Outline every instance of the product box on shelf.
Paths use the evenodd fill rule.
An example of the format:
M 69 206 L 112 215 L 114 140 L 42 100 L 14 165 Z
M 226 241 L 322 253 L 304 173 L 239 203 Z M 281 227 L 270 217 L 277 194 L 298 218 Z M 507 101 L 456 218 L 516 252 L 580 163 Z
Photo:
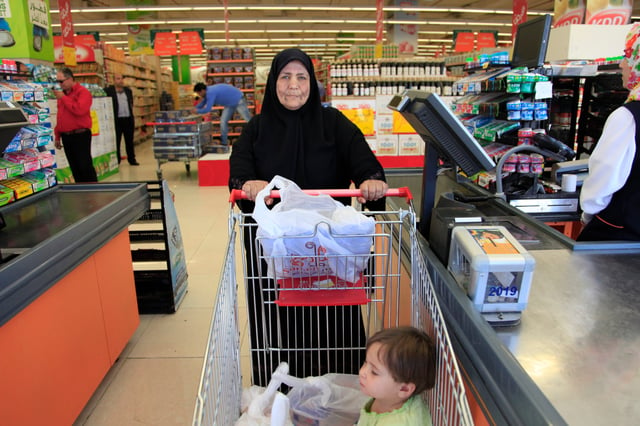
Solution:
M 15 195 L 13 189 L 7 187 L 2 185 L 0 185 L 0 206 L 2 206 L 14 201 L 15 199 Z
M 30 183 L 19 178 L 8 179 L 3 181 L 2 184 L 7 187 L 12 189 L 14 191 L 15 199 L 20 199 L 32 194 L 33 194 L 33 188 Z
M 23 164 L 18 164 L 8 161 L 4 159 L 0 158 L 0 173 L 1 179 L 12 178 L 21 175 L 25 173 L 24 166 Z
M 35 157 L 39 160 L 40 164 L 40 168 L 51 167 L 55 164 L 55 159 L 54 155 L 50 152 L 49 151 L 45 151 L 43 152 L 33 152 L 31 155 Z
M 157 111 L 155 114 L 155 122 L 172 122 L 187 121 L 184 119 L 190 115 L 190 111 L 185 109 L 184 110 L 162 111 Z
M 211 122 L 202 122 L 202 116 L 189 116 L 189 118 L 182 121 L 185 121 L 167 124 L 158 124 L 154 126 L 155 133 L 156 135 L 165 133 L 172 134 L 195 133 L 209 130 L 211 127 Z
M 4 154 L 4 157 L 7 161 L 18 164 L 22 164 L 24 167 L 24 173 L 27 173 L 36 170 L 40 169 L 40 162 L 38 158 L 30 155 L 26 152 L 9 152 Z
M 28 126 L 22 127 L 10 142 L 5 149 L 5 152 L 20 151 L 29 148 L 33 148 L 39 146 L 44 146 L 53 141 L 52 134 L 52 129 L 47 127 L 35 124 L 33 124 Z
M 198 135 L 184 136 L 180 135 L 180 136 L 171 134 L 161 135 L 154 135 L 153 141 L 154 147 L 173 146 L 194 146 L 199 144 L 200 139 Z
M 403 134 L 398 136 L 398 151 L 399 155 L 420 155 L 424 153 L 424 142 L 420 136 L 416 134 Z
M 630 31 L 631 25 L 567 25 L 559 27 L 555 27 L 551 29 L 549 36 L 548 49 L 546 55 L 546 61 L 586 60 L 610 57 L 620 56 L 621 52 L 621 46 L 624 46 L 626 34 Z
M 31 184 L 34 193 L 41 191 L 48 188 L 49 184 L 45 174 L 39 171 L 34 171 L 21 176 L 20 180 L 21 179 Z
M 378 135 L 376 143 L 377 147 L 376 154 L 380 156 L 398 156 L 398 135 L 392 135 Z
M 201 155 L 201 150 L 199 145 L 191 147 L 182 146 L 168 147 L 159 147 L 154 145 L 153 149 L 154 153 L 154 157 L 157 159 L 162 159 L 174 161 L 177 161 L 189 159 L 198 159 Z
M 39 172 L 44 173 L 45 177 L 48 182 L 49 187 L 54 187 L 57 183 L 56 172 L 54 168 L 46 167 L 48 168 L 44 168 L 39 171 L 33 173 L 37 173 Z

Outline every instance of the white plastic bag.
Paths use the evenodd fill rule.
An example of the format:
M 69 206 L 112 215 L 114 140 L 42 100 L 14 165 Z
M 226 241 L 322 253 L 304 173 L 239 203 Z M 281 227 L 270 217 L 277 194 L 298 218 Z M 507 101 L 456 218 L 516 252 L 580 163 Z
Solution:
M 301 379 L 286 375 L 277 374 L 278 379 L 292 387 L 287 396 L 289 400 L 294 424 L 316 424 L 322 426 L 352 426 L 358 421 L 360 410 L 370 398 L 360 391 L 358 375 L 334 374 L 328 374 L 318 377 L 309 377 Z
M 275 371 L 266 389 L 255 385 L 243 390 L 241 406 L 242 414 L 240 418 L 236 421 L 235 426 L 292 426 L 290 415 L 290 404 L 288 398 L 277 390 L 282 383 L 280 378 L 287 375 L 289 366 L 285 363 L 281 363 Z
M 257 235 L 266 256 L 274 260 L 269 265 L 268 275 L 272 278 L 292 278 L 325 275 L 333 275 L 348 282 L 355 282 L 367 265 L 372 243 L 372 235 L 375 229 L 375 220 L 360 213 L 350 206 L 345 206 L 328 195 L 307 195 L 293 182 L 280 176 L 275 176 L 269 184 L 257 195 L 253 217 L 258 224 Z M 281 202 L 269 210 L 263 200 L 276 186 L 280 191 Z

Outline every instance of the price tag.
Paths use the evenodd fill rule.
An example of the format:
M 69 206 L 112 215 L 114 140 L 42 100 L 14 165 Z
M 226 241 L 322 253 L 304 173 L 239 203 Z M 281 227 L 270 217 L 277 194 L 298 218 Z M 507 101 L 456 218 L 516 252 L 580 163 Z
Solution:
M 535 89 L 535 99 L 549 99 L 553 97 L 552 90 L 552 83 L 549 81 L 542 81 L 536 82 Z

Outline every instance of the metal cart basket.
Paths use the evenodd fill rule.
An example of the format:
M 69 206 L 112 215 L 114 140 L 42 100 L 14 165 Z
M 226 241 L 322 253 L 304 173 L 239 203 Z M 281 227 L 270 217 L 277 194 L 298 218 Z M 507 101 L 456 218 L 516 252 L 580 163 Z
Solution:
M 152 126 L 154 130 L 153 137 L 153 152 L 158 164 L 157 171 L 157 175 L 158 179 L 162 179 L 162 174 L 161 165 L 170 161 L 184 161 L 187 174 L 190 174 L 190 162 L 196 160 L 202 156 L 202 146 L 210 142 L 212 134 L 212 125 L 210 121 L 203 121 L 202 116 L 168 114 L 171 113 L 178 113 L 183 111 L 165 111 L 157 113 L 156 121 L 145 124 L 149 126 Z M 170 117 L 165 120 L 158 120 L 158 116 L 163 117 Z
M 461 376 L 424 258 L 421 254 L 417 240 L 415 214 L 409 201 L 407 208 L 396 211 L 362 212 L 375 218 L 375 232 L 371 234 L 372 250 L 366 267 L 360 276 L 346 282 L 334 277 L 303 277 L 293 282 L 288 279 L 268 279 L 265 262 L 296 261 L 295 255 L 288 259 L 265 259 L 259 242 L 253 241 L 256 225 L 251 216 L 232 208 L 241 190 L 231 196 L 232 206 L 229 223 L 230 234 L 212 317 L 211 327 L 194 414 L 193 425 L 232 425 L 240 417 L 242 388 L 240 325 L 238 321 L 238 286 L 236 278 L 236 253 L 242 251 L 243 279 L 247 295 L 255 285 L 260 287 L 260 297 L 252 302 L 261 305 L 263 328 L 249 327 L 251 334 L 259 330 L 261 344 L 251 344 L 251 356 L 242 356 L 242 361 L 250 364 L 253 377 L 268 380 L 271 371 L 261 371 L 262 366 L 253 364 L 275 365 L 292 354 L 304 354 L 302 363 L 310 363 L 315 376 L 330 373 L 332 358 L 346 359 L 355 355 L 360 366 L 364 360 L 364 347 L 331 347 L 335 342 L 319 339 L 315 348 L 297 341 L 284 346 L 280 327 L 287 321 L 289 327 L 296 327 L 296 317 L 284 318 L 277 306 L 307 300 L 306 309 L 322 319 L 318 324 L 326 324 L 326 317 L 343 309 L 353 309 L 353 303 L 361 314 L 364 334 L 362 341 L 380 329 L 401 325 L 412 325 L 427 332 L 436 344 L 437 362 L 436 386 L 423 395 L 430 409 L 433 425 L 469 425 L 473 424 Z M 310 191 L 306 193 L 328 193 L 333 196 L 357 196 L 359 191 L 344 190 Z M 407 188 L 389 190 L 387 194 L 412 198 Z M 242 236 L 253 242 L 254 248 L 246 251 Z M 316 261 L 321 262 L 332 255 L 321 253 Z M 253 255 L 263 261 L 253 262 Z

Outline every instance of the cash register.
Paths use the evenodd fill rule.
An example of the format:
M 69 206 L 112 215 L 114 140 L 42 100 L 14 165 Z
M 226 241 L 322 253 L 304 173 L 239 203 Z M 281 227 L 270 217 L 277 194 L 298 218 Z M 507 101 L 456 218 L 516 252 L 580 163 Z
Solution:
M 459 208 L 458 214 L 454 212 L 454 225 L 449 232 L 448 228 L 434 230 L 429 226 L 433 223 L 436 183 L 441 159 L 454 167 L 459 167 L 468 177 L 484 170 L 492 170 L 497 166 L 444 102 L 434 93 L 412 90 L 407 90 L 403 94 L 395 96 L 388 106 L 401 114 L 425 141 L 425 157 L 423 173 L 421 210 L 418 230 L 435 246 L 443 236 L 445 245 L 455 252 L 449 256 L 447 265 L 453 276 L 472 301 L 473 305 L 487 321 L 493 324 L 511 325 L 520 321 L 521 312 L 526 308 L 531 278 L 535 265 L 535 261 L 505 227 L 493 228 L 492 236 L 499 234 L 516 251 L 508 256 L 477 249 L 479 239 L 471 238 L 473 231 L 487 235 L 487 230 L 479 231 L 487 225 L 482 223 L 482 215 L 476 215 L 470 205 L 467 210 L 464 206 L 452 205 L 453 209 Z M 474 231 L 459 226 L 475 220 L 479 221 Z M 508 298 L 491 296 L 495 294 L 509 294 Z

